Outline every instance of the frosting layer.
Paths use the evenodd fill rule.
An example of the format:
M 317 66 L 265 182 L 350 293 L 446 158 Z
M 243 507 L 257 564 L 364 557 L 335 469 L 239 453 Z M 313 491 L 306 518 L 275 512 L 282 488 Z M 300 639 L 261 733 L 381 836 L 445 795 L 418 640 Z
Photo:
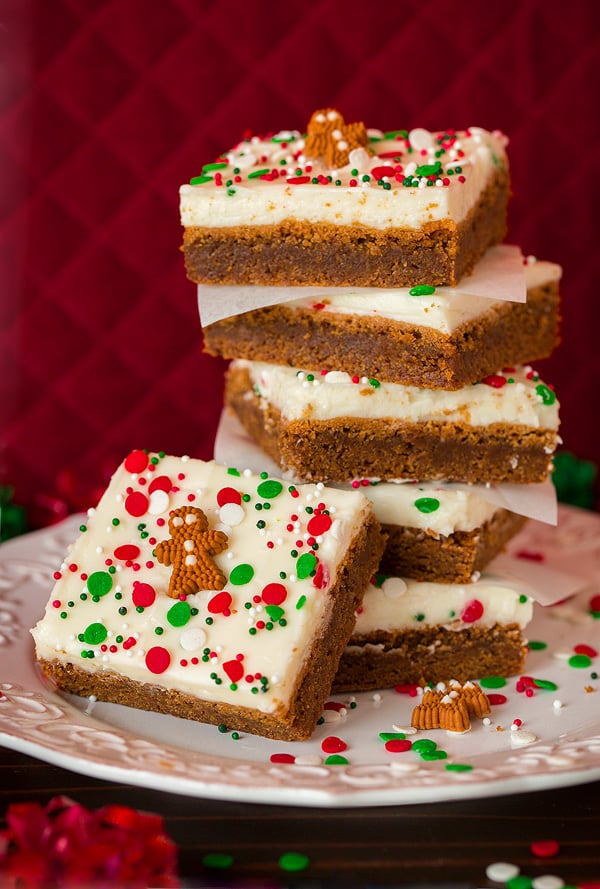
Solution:
M 424 626 L 440 626 L 457 631 L 476 626 L 508 625 L 516 624 L 523 628 L 530 622 L 533 614 L 533 604 L 528 586 L 507 581 L 492 574 L 483 574 L 479 580 L 469 584 L 447 584 L 424 582 L 404 578 L 377 576 L 376 585 L 370 584 L 366 592 L 356 620 L 355 635 L 361 636 L 373 633 L 407 629 L 417 629 Z
M 427 389 L 377 381 L 333 370 L 324 374 L 264 363 L 239 360 L 232 363 L 232 367 L 247 368 L 256 393 L 277 408 L 286 420 L 326 420 L 344 417 L 356 417 L 374 419 L 397 418 L 413 422 L 422 421 L 455 422 L 479 426 L 502 423 L 554 430 L 558 428 L 558 402 L 553 392 L 529 366 L 519 366 L 488 377 L 484 381 L 453 391 Z
M 465 218 L 495 174 L 496 167 L 508 165 L 505 150 L 507 139 L 503 134 L 471 126 L 468 130 L 430 132 L 420 129 L 390 133 L 370 129 L 368 146 L 351 149 L 348 162 L 338 168 L 329 167 L 322 158 L 308 158 L 305 154 L 305 136 L 297 131 L 280 132 L 270 137 L 253 136 L 237 144 L 214 163 L 205 165 L 198 176 L 180 188 L 180 213 L 183 227 L 225 227 L 273 225 L 292 219 L 315 224 L 360 225 L 376 229 L 417 229 L 427 224 L 449 219 L 454 225 Z

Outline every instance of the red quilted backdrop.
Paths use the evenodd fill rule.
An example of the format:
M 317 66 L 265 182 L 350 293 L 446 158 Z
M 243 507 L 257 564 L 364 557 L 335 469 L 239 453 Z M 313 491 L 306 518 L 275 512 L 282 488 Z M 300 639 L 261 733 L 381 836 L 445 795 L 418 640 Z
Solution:
M 600 251 L 597 246 L 600 199 L 600 135 L 597 92 L 600 10 L 597 0 L 578 0 L 568 5 L 550 0 L 477 0 L 380 3 L 328 0 L 302 4 L 157 0 L 0 0 L 0 218 L 1 270 L 0 326 L 1 484 L 11 484 L 34 524 L 88 505 L 120 459 L 135 446 L 210 457 L 222 394 L 223 364 L 202 354 L 194 286 L 185 279 L 179 245 L 178 186 L 248 129 L 303 128 L 315 107 L 335 105 L 347 118 L 385 129 L 481 126 L 501 129 L 509 135 L 514 188 L 510 239 L 526 252 L 564 265 L 564 344 L 541 370 L 561 396 L 564 445 L 580 457 L 600 462 L 599 398 Z

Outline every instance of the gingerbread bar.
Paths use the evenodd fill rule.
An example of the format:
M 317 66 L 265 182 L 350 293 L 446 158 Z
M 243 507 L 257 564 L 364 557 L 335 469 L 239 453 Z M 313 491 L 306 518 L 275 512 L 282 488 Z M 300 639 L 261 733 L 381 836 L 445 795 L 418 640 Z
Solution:
M 442 479 L 485 484 L 489 482 L 535 483 L 547 479 L 558 438 L 558 403 L 554 393 L 529 366 L 514 367 L 456 391 L 420 389 L 337 371 L 322 373 L 242 360 L 232 362 L 227 373 L 226 400 L 248 433 L 279 466 L 301 478 L 325 481 L 350 481 L 357 476 L 403 479 Z
M 212 163 L 208 163 L 180 191 L 180 216 L 184 229 L 183 250 L 188 278 L 198 283 L 231 284 L 409 287 L 417 285 L 454 285 L 469 272 L 488 247 L 505 238 L 509 180 L 505 135 L 475 127 L 458 131 L 430 132 L 421 128 L 386 133 L 345 121 L 335 109 L 322 109 L 313 115 L 304 134 L 296 130 L 244 139 Z
M 344 293 L 323 291 L 317 295 L 253 310 L 215 322 L 203 330 L 205 352 L 227 358 L 243 358 L 293 366 L 364 373 L 384 381 L 437 389 L 457 389 L 495 372 L 497 368 L 522 362 L 529 363 L 549 356 L 559 341 L 559 293 L 560 267 L 552 263 L 539 262 L 526 264 L 527 302 L 523 303 L 489 299 L 462 293 L 460 288 L 399 288 L 395 290 L 360 290 L 349 288 Z M 199 301 L 203 299 L 202 287 L 199 287 Z M 209 298 L 215 298 L 214 287 Z
M 377 574 L 374 584 L 370 584 L 357 615 L 355 630 L 342 657 L 334 685 L 335 691 L 353 691 L 392 687 L 400 685 L 444 682 L 450 676 L 462 683 L 474 678 L 491 675 L 510 676 L 522 672 L 527 649 L 523 631 L 532 618 L 533 608 L 528 589 L 490 574 L 469 585 L 445 585 Z
M 46 674 L 64 691 L 109 701 L 286 740 L 309 738 L 319 717 L 341 655 L 351 633 L 362 596 L 384 549 L 379 526 L 369 503 L 360 493 L 326 489 L 323 485 L 290 485 L 270 476 L 228 470 L 215 463 L 133 451 L 116 472 L 97 508 L 90 512 L 86 530 L 70 549 L 42 618 L 33 631 L 37 658 Z

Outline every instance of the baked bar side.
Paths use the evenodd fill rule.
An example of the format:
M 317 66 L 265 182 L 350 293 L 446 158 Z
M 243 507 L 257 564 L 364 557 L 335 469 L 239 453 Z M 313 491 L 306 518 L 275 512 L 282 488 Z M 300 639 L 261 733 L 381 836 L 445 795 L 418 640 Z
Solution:
M 353 637 L 341 659 L 333 688 L 335 693 L 389 688 L 398 685 L 437 683 L 451 678 L 461 682 L 487 675 L 515 676 L 523 671 L 527 652 L 527 644 L 517 624 L 506 625 L 496 624 L 490 627 L 474 627 L 456 632 L 441 626 L 412 630 L 399 631 L 396 635 L 389 634 L 373 635 L 367 638 Z
M 282 304 L 255 310 L 214 323 L 203 330 L 204 348 L 209 354 L 226 358 L 242 358 L 291 366 L 364 373 L 379 380 L 436 389 L 458 389 L 497 371 L 499 367 L 535 361 L 548 357 L 559 343 L 559 303 L 558 282 L 529 290 L 526 303 L 503 302 L 477 319 L 467 323 L 451 334 L 444 334 L 430 328 L 379 317 L 328 312 L 294 307 Z
M 458 225 L 450 220 L 427 223 L 420 229 L 377 229 L 364 226 L 339 226 L 329 223 L 311 223 L 289 219 L 277 225 L 243 225 L 220 228 L 189 226 L 184 228 L 183 249 L 186 272 L 191 281 L 198 283 L 285 285 L 374 286 L 456 285 L 462 276 L 470 271 L 488 247 L 505 238 L 510 175 L 504 166 L 499 166 L 477 203 Z
M 246 368 L 233 366 L 228 369 L 225 391 L 226 404 L 233 410 L 248 433 L 284 471 L 292 471 L 300 478 L 329 482 L 347 482 L 359 477 L 410 479 L 421 478 L 477 483 L 498 482 L 531 483 L 545 481 L 551 468 L 551 456 L 556 446 L 555 431 L 503 423 L 496 423 L 481 427 L 431 421 L 412 423 L 389 418 L 378 420 L 345 417 L 324 421 L 311 419 L 286 421 L 278 410 L 255 394 Z
M 425 581 L 434 581 L 444 583 L 470 583 L 521 529 L 527 521 L 524 517 L 500 508 L 490 520 L 479 528 L 469 531 L 457 531 L 447 536 L 435 534 L 427 530 L 401 526 L 384 524 L 383 528 L 387 536 L 387 542 L 380 566 L 380 572 Z

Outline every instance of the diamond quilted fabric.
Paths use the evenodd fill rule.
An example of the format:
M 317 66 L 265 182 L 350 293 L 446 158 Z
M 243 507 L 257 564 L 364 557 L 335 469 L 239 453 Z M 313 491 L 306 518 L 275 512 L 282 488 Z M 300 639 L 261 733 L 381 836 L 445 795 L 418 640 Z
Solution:
M 600 356 L 597 346 L 600 253 L 595 249 L 600 191 L 598 175 L 600 132 L 595 83 L 599 60 L 600 7 L 592 0 L 561 7 L 539 0 L 509 0 L 483 14 L 480 0 L 465 0 L 455 8 L 436 0 L 369 7 L 362 2 L 323 0 L 304 6 L 278 4 L 269 11 L 248 3 L 123 0 L 4 0 L 1 7 L 0 160 L 3 178 L 0 224 L 2 295 L 0 302 L 1 484 L 11 484 L 35 526 L 92 504 L 118 461 L 135 446 L 210 458 L 222 399 L 223 363 L 202 354 L 194 285 L 186 281 L 180 249 L 178 187 L 248 130 L 303 129 L 314 108 L 332 105 L 350 119 L 384 129 L 482 126 L 509 134 L 513 184 L 509 239 L 528 253 L 563 264 L 563 346 L 539 369 L 555 386 L 561 400 L 563 445 L 583 458 L 599 461 L 597 410 Z

